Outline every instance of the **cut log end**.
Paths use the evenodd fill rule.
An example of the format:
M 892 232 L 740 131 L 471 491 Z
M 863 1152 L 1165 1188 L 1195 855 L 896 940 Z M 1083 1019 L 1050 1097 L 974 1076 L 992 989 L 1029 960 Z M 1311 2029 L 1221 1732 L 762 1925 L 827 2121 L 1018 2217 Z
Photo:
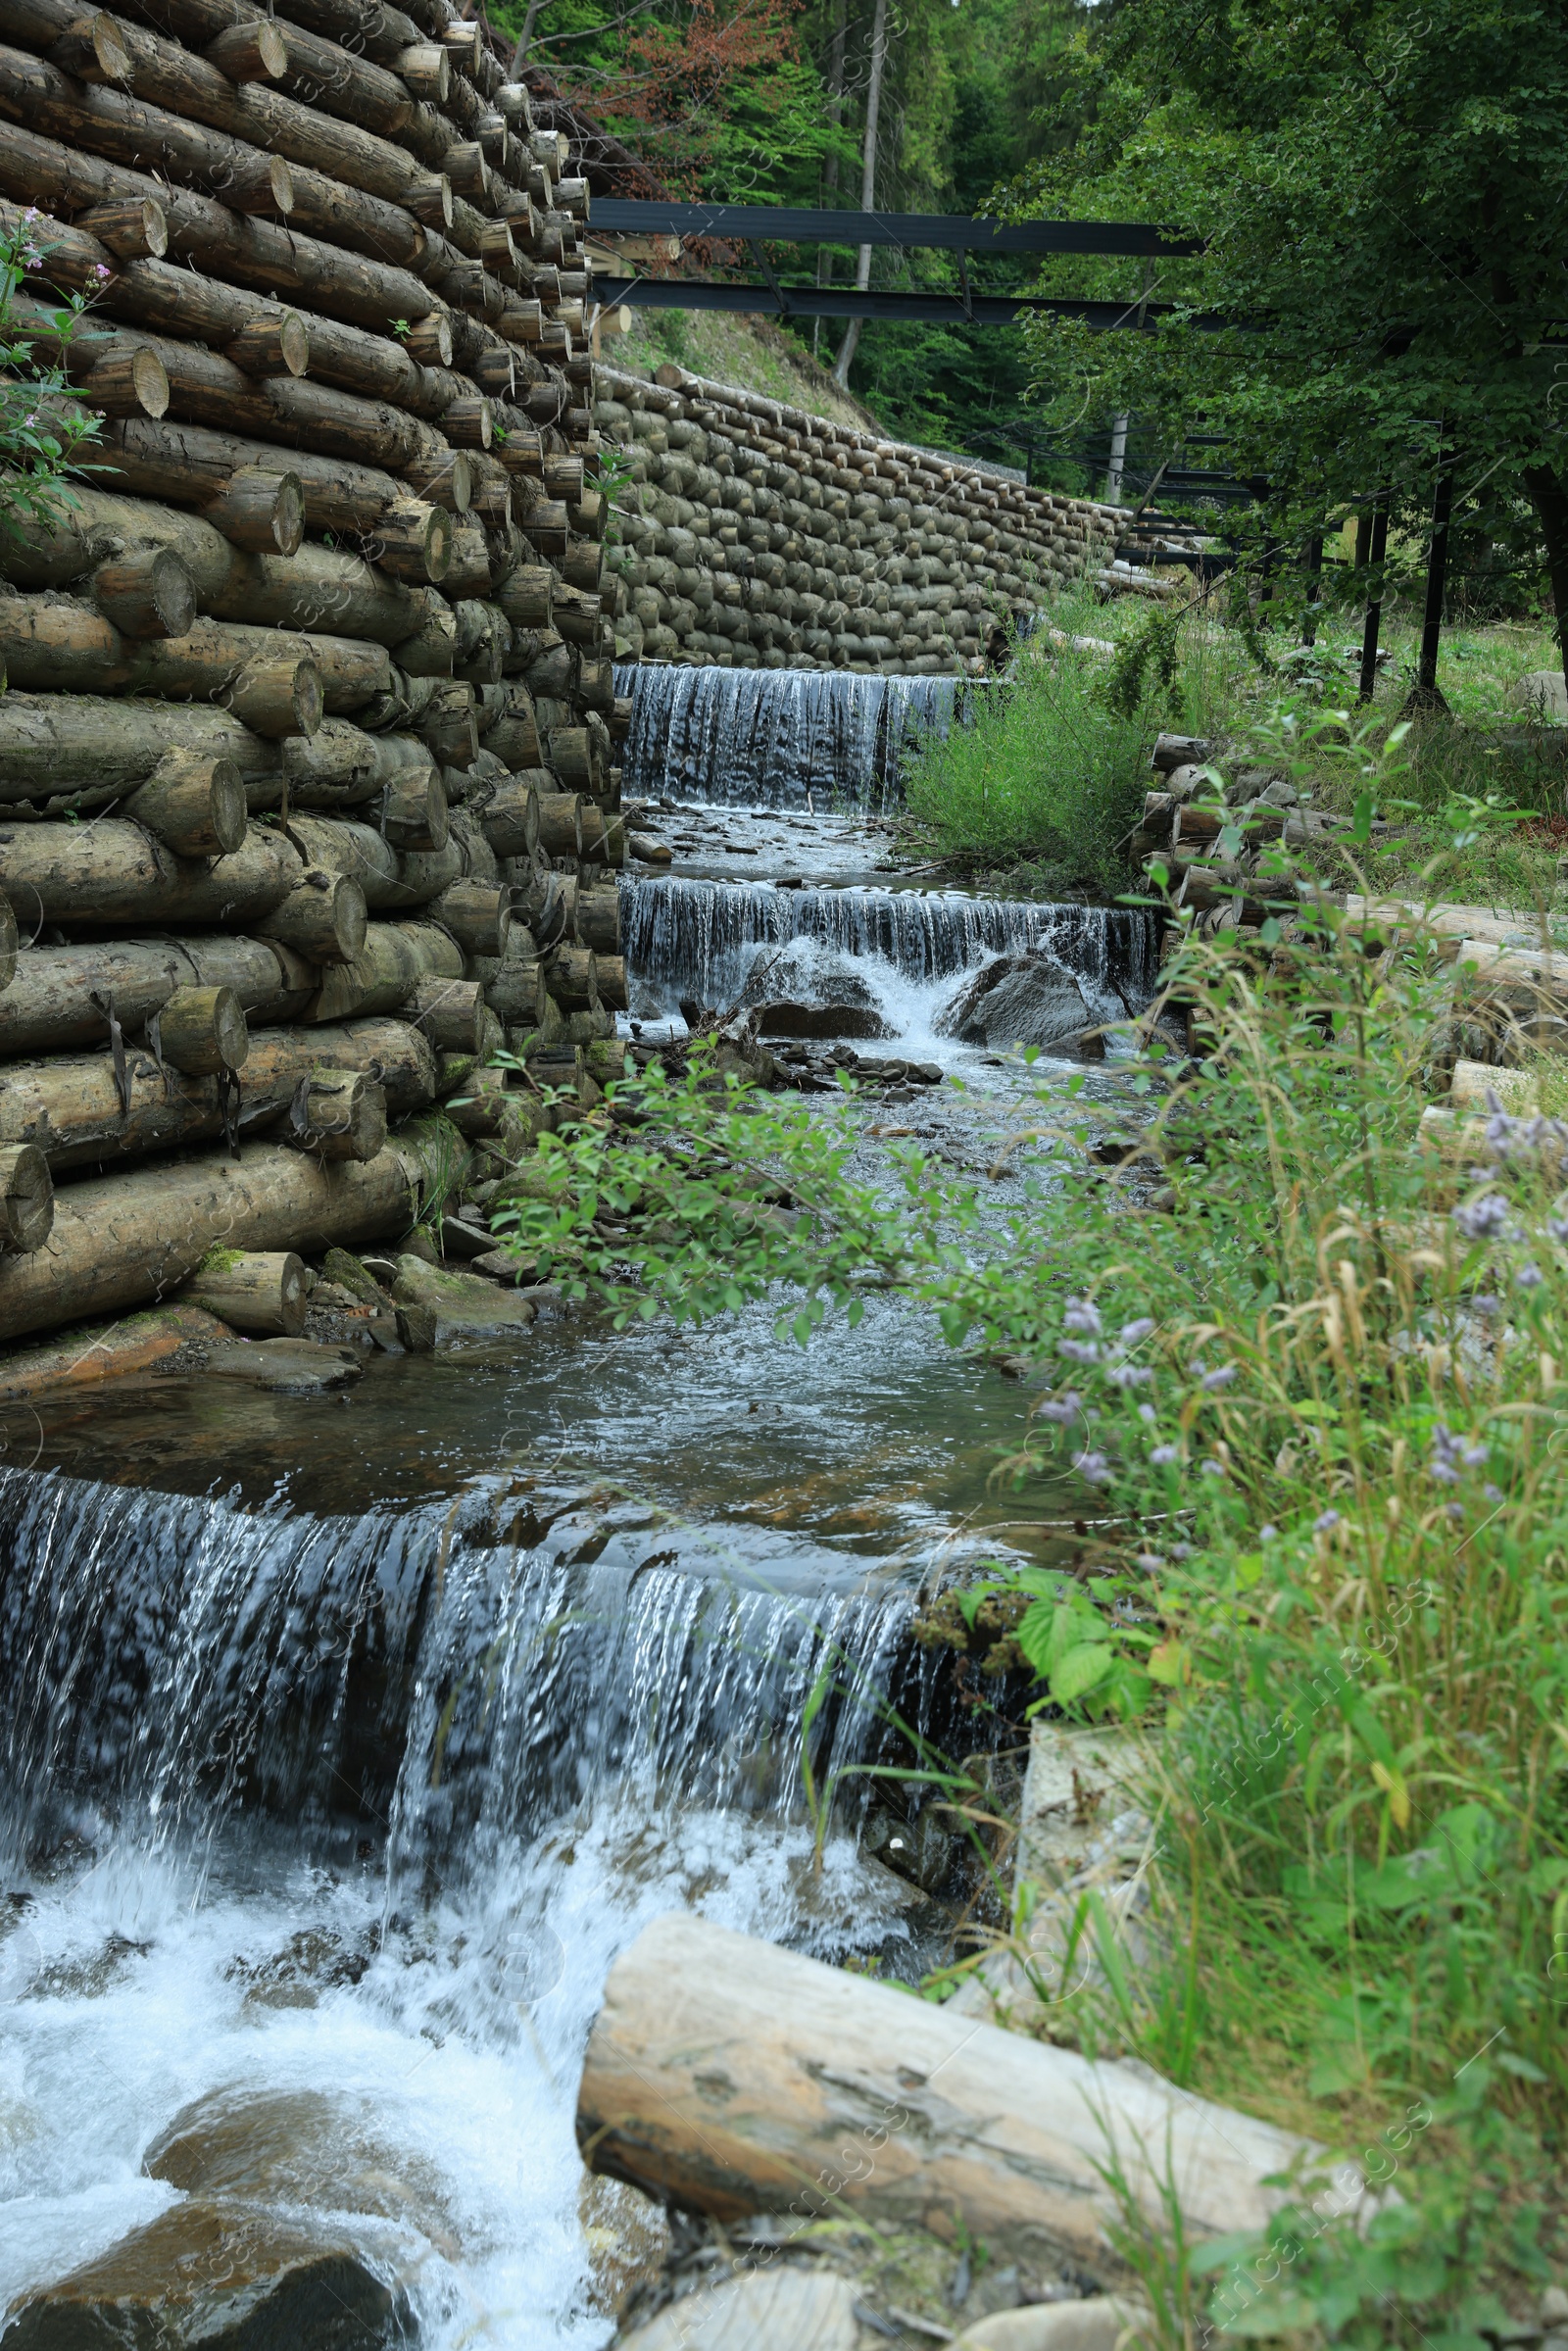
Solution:
M 299 1337 L 304 1329 L 307 1305 L 302 1257 L 290 1251 L 247 1251 L 218 1249 L 199 1266 L 181 1295 L 237 1330 L 268 1336 Z
M 258 935 L 278 940 L 311 962 L 321 966 L 351 962 L 365 949 L 368 925 L 368 907 L 362 885 L 350 876 L 316 866 L 308 868 L 299 887 L 270 914 L 256 925 Z
M 232 714 L 255 733 L 265 738 L 313 737 L 319 729 L 324 712 L 323 681 L 314 661 L 287 657 L 256 659 L 247 663 L 223 698 Z
M 423 981 L 415 989 L 406 1006 L 407 1016 L 438 1051 L 476 1054 L 485 1033 L 485 1002 L 480 982 L 435 978 Z
M 303 542 L 305 527 L 305 501 L 300 477 L 291 473 L 272 473 L 254 466 L 236 470 L 220 494 L 205 507 L 206 518 L 231 543 L 248 552 L 293 558 Z
M 281 80 L 289 71 L 289 51 L 282 27 L 267 20 L 228 25 L 205 50 L 206 59 L 233 83 Z
M 180 638 L 188 633 L 196 619 L 197 594 L 190 568 L 179 555 L 166 548 L 142 551 L 100 565 L 93 577 L 93 597 L 100 612 L 123 634 L 134 638 Z
M 452 560 L 453 531 L 451 516 L 439 507 L 414 501 L 399 501 L 388 507 L 378 518 L 375 533 L 366 548 L 367 556 L 398 578 L 438 584 L 448 574 Z
M 438 852 L 447 846 L 450 830 L 447 797 L 438 771 L 434 768 L 403 770 L 389 781 L 384 792 L 381 818 L 381 833 L 389 845 L 401 852 Z
M 238 850 L 245 841 L 248 821 L 245 786 L 237 765 L 229 759 L 174 749 L 165 755 L 149 779 L 126 801 L 124 813 L 147 828 L 177 856 L 195 857 L 227 856 Z
M 236 990 L 227 986 L 186 986 L 175 989 L 156 1014 L 158 1051 L 162 1059 L 186 1075 L 213 1076 L 241 1069 L 247 1059 L 249 1047 L 248 1023 Z
M 108 416 L 146 416 L 157 419 L 166 415 L 171 401 L 171 386 L 163 359 L 147 345 L 132 349 L 111 351 L 95 365 L 80 386 L 82 398 Z
M 381 1151 L 386 1139 L 386 1101 L 384 1087 L 361 1071 L 319 1068 L 301 1081 L 290 1109 L 284 1138 L 295 1148 L 328 1159 L 371 1160 Z
M 225 357 L 246 374 L 263 378 L 283 375 L 302 377 L 308 372 L 310 353 L 309 336 L 304 320 L 294 311 L 261 317 L 248 324 L 225 346 Z M 279 552 L 274 547 L 264 552 Z

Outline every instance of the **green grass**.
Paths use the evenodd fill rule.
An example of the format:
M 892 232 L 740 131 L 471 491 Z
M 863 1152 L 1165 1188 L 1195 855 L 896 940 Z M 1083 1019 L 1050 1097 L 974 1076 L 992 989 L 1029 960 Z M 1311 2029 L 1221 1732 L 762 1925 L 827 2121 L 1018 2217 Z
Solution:
M 1235 756 L 1263 757 L 1285 710 L 1303 728 L 1337 708 L 1395 726 L 1414 680 L 1419 632 L 1396 613 L 1383 633 L 1391 654 L 1368 710 L 1357 711 L 1359 615 L 1325 615 L 1318 633 L 1323 658 L 1312 677 L 1296 683 L 1277 661 L 1290 648 L 1270 634 L 1253 641 L 1267 666 L 1211 602 L 1192 606 L 1177 631 L 1167 676 L 1151 658 L 1133 710 L 1113 708 L 1113 656 L 1052 640 L 1087 636 L 1121 649 L 1152 625 L 1151 608 L 1128 598 L 1103 606 L 1079 593 L 1053 604 L 1019 653 L 1013 679 L 982 696 L 974 722 L 930 745 L 906 778 L 910 844 L 974 875 L 999 874 L 1039 894 L 1087 889 L 1112 896 L 1139 883 L 1126 845 L 1153 777 L 1149 759 L 1155 734 L 1166 729 L 1217 739 Z M 1568 855 L 1568 730 L 1531 725 L 1516 694 L 1519 678 L 1557 661 L 1555 642 L 1544 625 L 1506 622 L 1445 632 L 1438 678 L 1452 716 L 1422 720 L 1406 739 L 1402 770 L 1381 809 L 1395 829 L 1355 854 L 1357 869 L 1377 890 L 1528 907 L 1552 902 L 1559 857 Z M 1343 760 L 1307 756 L 1298 780 L 1315 808 L 1348 815 L 1360 786 Z M 1331 887 L 1358 887 L 1343 855 L 1327 847 L 1315 868 Z

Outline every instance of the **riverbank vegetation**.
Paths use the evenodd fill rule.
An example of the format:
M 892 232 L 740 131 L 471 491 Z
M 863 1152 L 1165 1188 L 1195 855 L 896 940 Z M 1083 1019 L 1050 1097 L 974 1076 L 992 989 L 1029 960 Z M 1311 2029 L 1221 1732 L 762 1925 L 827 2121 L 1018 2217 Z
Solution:
M 826 1113 L 694 1071 L 678 1086 L 654 1069 L 610 1113 L 543 1139 L 529 1197 L 513 1204 L 517 1243 L 622 1320 L 709 1315 L 774 1293 L 796 1337 L 894 1287 L 983 1363 L 1002 1354 L 1026 1383 L 1016 1445 L 997 1472 L 1026 1497 L 1075 1478 L 1088 1535 L 1074 1578 L 998 1568 L 991 1582 L 1030 1602 L 1014 1638 L 1038 1673 L 1034 1700 L 1141 1741 L 1152 1906 L 1134 1961 L 1087 1898 L 1078 1931 L 1102 1961 L 1090 1985 L 1047 2009 L 1054 2036 L 1141 2057 L 1183 2085 L 1302 2129 L 1396 2189 L 1364 2236 L 1327 2205 L 1280 2219 L 1270 2240 L 1192 2250 L 1145 2231 L 1131 2255 L 1162 2295 L 1171 2346 L 1226 2331 L 1362 2345 L 1433 2343 L 1475 2351 L 1527 2310 L 1561 2262 L 1560 2130 L 1568 2080 L 1568 1507 L 1559 1466 L 1568 1432 L 1568 1130 L 1523 1111 L 1430 1135 L 1455 1047 L 1451 967 L 1420 929 L 1370 938 L 1328 903 L 1247 933 L 1186 934 L 1163 971 L 1166 1007 L 1182 1006 L 1191 1052 L 1147 1021 L 1094 1103 L 1077 1077 L 1043 1074 L 991 1165 L 1026 1179 L 1012 1202 L 896 1143 L 879 1178 L 857 1159 L 866 1122 L 852 1094 Z M 1409 791 L 1397 741 L 1374 760 L 1376 790 L 1390 805 Z
M 1395 596 L 1384 632 L 1386 655 L 1370 706 L 1357 706 L 1360 625 L 1347 588 L 1339 607 L 1326 606 L 1312 649 L 1248 612 L 1237 625 L 1221 590 L 1155 612 L 1132 598 L 1102 606 L 1087 593 L 1054 603 L 1019 646 L 1009 678 L 972 696 L 964 723 L 928 742 L 907 764 L 905 780 L 910 851 L 1046 898 L 1077 890 L 1114 896 L 1143 883 L 1130 844 L 1148 791 L 1161 782 L 1150 767 L 1152 743 L 1164 729 L 1208 740 L 1222 762 L 1285 759 L 1305 806 L 1348 817 L 1362 786 L 1333 738 L 1336 712 L 1348 732 L 1399 724 L 1414 679 L 1420 617 L 1412 591 Z M 1568 839 L 1568 728 L 1542 723 L 1521 690 L 1521 679 L 1555 667 L 1560 656 L 1540 613 L 1446 630 L 1439 670 L 1447 710 L 1417 717 L 1404 741 L 1397 787 L 1384 795 L 1389 830 L 1353 848 L 1353 865 L 1328 841 L 1316 851 L 1315 873 L 1331 888 L 1358 888 L 1357 873 L 1381 892 L 1522 906 L 1551 904 Z

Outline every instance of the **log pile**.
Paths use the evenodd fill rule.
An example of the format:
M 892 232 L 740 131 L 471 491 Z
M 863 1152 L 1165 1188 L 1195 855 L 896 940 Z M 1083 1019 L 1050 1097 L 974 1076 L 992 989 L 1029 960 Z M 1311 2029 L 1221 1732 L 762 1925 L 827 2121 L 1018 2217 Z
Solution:
M 292 1252 L 404 1232 L 486 1139 L 535 1134 L 551 1115 L 525 1074 L 497 1079 L 474 1128 L 475 1072 L 503 1045 L 555 1077 L 612 1030 L 623 995 L 617 881 L 628 856 L 616 751 L 631 711 L 613 693 L 614 629 L 601 593 L 605 514 L 589 338 L 588 189 L 450 0 L 365 13 L 341 0 L 302 0 L 282 14 L 240 0 L 134 0 L 115 14 L 61 0 L 0 0 L 0 227 L 25 262 L 8 325 L 104 419 L 81 475 L 41 516 L 13 502 L 0 550 L 0 1341 L 159 1298 L 198 1278 L 202 1302 L 242 1322 Z M 240 1280 L 210 1261 L 215 1248 L 263 1266 Z M 60 298 L 83 293 L 91 307 L 64 332 Z
M 1124 518 L 1115 510 L 1026 485 L 1000 470 L 888 441 L 666 366 L 653 384 L 602 366 L 594 416 L 603 434 L 630 451 L 631 487 L 621 493 L 617 543 L 607 551 L 602 598 L 611 600 L 621 658 L 716 662 L 726 666 L 981 674 L 1000 638 L 1073 578 L 1105 568 Z

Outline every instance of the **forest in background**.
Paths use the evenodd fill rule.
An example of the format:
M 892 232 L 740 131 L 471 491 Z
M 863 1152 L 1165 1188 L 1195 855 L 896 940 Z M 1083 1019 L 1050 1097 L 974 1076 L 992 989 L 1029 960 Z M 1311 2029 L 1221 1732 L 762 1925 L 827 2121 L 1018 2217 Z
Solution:
M 564 95 L 646 160 L 670 195 L 858 209 L 866 108 L 878 13 L 873 0 L 508 0 L 489 10 L 497 34 L 516 42 L 526 33 L 526 65 L 550 73 Z M 876 209 L 973 215 L 986 209 L 994 190 L 1045 162 L 1057 142 L 1072 48 L 1093 13 L 1074 0 L 894 0 L 887 7 L 875 179 Z M 1022 465 L 1031 367 L 1019 330 L 874 320 L 858 336 L 850 386 L 896 435 Z M 872 254 L 872 287 L 960 287 L 956 254 L 881 248 Z M 783 277 L 854 284 L 856 253 L 775 247 L 769 257 Z M 1021 290 L 1036 274 L 1029 262 L 993 259 L 970 264 L 975 292 Z M 824 320 L 815 339 L 816 355 L 831 367 L 845 334 L 842 320 Z

